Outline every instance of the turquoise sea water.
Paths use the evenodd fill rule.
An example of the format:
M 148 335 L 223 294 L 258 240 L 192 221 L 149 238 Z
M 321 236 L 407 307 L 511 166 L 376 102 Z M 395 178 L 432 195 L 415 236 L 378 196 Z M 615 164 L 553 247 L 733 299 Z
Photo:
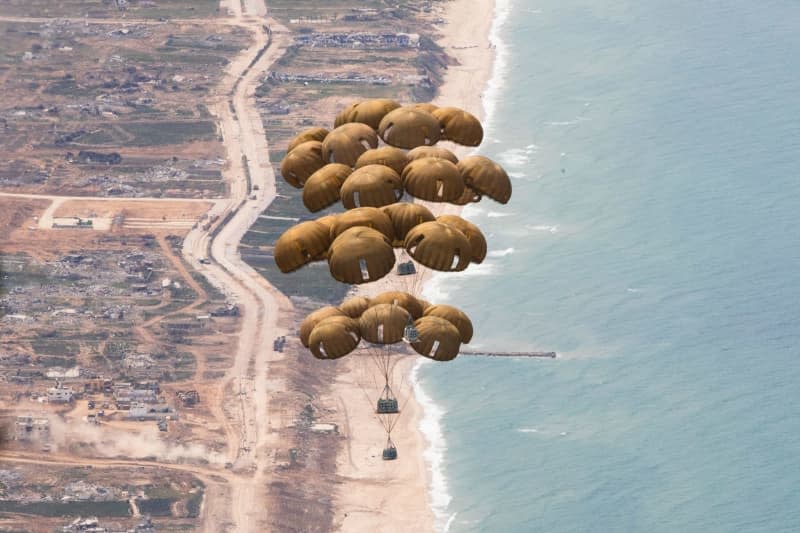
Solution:
M 800 531 L 800 30 L 800 3 L 787 0 L 740 1 L 500 0 L 505 19 L 497 29 L 501 62 L 495 84 L 488 136 L 480 152 L 503 163 L 514 176 L 514 196 L 506 207 L 485 200 L 465 213 L 487 233 L 491 251 L 486 263 L 461 275 L 439 276 L 426 292 L 430 300 L 451 302 L 467 311 L 477 325 L 472 347 L 508 350 L 547 349 L 562 355 L 556 360 L 506 360 L 463 357 L 450 364 L 424 364 L 417 381 L 439 410 L 442 440 L 434 441 L 436 507 L 440 528 L 455 532 L 767 532 Z

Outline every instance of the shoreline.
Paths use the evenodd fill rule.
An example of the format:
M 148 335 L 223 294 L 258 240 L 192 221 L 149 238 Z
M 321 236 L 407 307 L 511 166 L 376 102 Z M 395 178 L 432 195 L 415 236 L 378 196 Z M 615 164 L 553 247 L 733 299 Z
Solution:
M 341 484 L 335 496 L 334 528 L 338 531 L 444 531 L 452 518 L 444 514 L 450 499 L 440 466 L 442 447 L 438 421 L 442 414 L 419 387 L 416 377 L 421 359 L 417 355 L 399 356 L 394 371 L 395 391 L 401 406 L 401 414 L 391 437 L 398 450 L 397 461 L 382 461 L 381 454 L 387 438 L 373 411 L 373 400 L 380 392 L 372 384 L 373 363 L 365 357 L 357 355 L 342 359 L 329 394 L 328 403 L 340 412 L 341 432 L 346 440 L 337 460 L 337 472 Z M 495 71 L 495 49 L 489 46 L 496 26 L 496 0 L 453 0 L 444 7 L 442 18 L 448 23 L 440 29 L 442 37 L 436 41 L 460 64 L 449 66 L 434 103 L 461 107 L 479 117 L 486 127 L 486 113 L 483 97 L 490 89 L 490 81 Z M 359 293 L 368 295 L 390 290 L 404 290 L 421 294 L 432 273 L 425 268 L 413 288 L 421 289 L 414 291 L 403 278 L 391 276 L 365 287 L 359 287 Z M 436 206 L 435 213 L 461 213 L 462 207 L 446 204 Z M 458 156 L 462 157 L 474 149 L 451 145 Z

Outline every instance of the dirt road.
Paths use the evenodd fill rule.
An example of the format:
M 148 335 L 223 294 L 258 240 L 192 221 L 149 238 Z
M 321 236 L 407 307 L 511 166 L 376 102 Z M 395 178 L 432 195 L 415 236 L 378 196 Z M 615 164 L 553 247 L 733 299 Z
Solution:
M 238 431 L 228 435 L 238 435 L 237 442 L 228 442 L 228 456 L 239 476 L 231 480 L 232 512 L 235 532 L 263 531 L 267 511 L 264 507 L 267 474 L 276 442 L 268 411 L 269 376 L 268 371 L 269 362 L 281 358 L 272 349 L 272 340 L 284 332 L 277 330 L 278 310 L 290 307 L 289 301 L 239 258 L 238 244 L 248 229 L 275 198 L 275 178 L 269 161 L 268 148 L 261 120 L 255 105 L 254 92 L 258 81 L 268 67 L 282 55 L 289 41 L 288 32 L 274 21 L 263 18 L 266 12 L 261 0 L 247 0 L 243 7 L 235 0 L 227 11 L 255 34 L 255 44 L 231 62 L 212 111 L 218 119 L 227 155 L 228 166 L 224 174 L 230 186 L 230 197 L 227 202 L 218 204 L 212 210 L 223 222 L 221 226 L 207 231 L 197 228 L 187 235 L 183 249 L 184 257 L 225 294 L 238 303 L 243 311 L 242 324 L 234 360 L 221 386 L 228 395 L 233 394 L 238 404 L 232 411 L 239 418 L 232 423 Z M 220 531 L 220 525 L 206 520 L 205 531 Z M 214 260 L 211 264 L 201 264 L 199 260 L 208 257 Z M 262 25 L 271 28 L 271 32 L 265 31 Z M 259 60 L 250 66 L 256 56 Z

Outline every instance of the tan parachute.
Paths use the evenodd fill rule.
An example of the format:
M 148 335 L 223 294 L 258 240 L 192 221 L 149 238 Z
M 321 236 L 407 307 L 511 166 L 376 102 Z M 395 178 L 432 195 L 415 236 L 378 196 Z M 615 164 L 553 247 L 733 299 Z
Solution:
M 322 142 L 313 140 L 301 143 L 288 153 L 281 163 L 280 168 L 281 176 L 291 185 L 296 188 L 302 188 L 306 180 L 315 172 L 325 165 L 325 161 L 322 155 Z
M 441 127 L 437 119 L 430 112 L 406 106 L 394 110 L 389 113 L 381 120 L 378 130 L 381 138 L 389 145 L 401 148 L 410 149 L 420 146 L 437 144 L 441 136 Z
M 431 202 L 451 202 L 461 197 L 464 192 L 464 182 L 456 165 L 446 159 L 428 157 L 412 161 L 405 168 L 402 175 L 402 180 L 406 190 L 412 196 Z
M 340 189 L 346 178 L 352 173 L 352 169 L 346 165 L 336 163 L 332 163 L 322 167 L 312 174 L 306 181 L 303 190 L 303 202 L 306 208 L 311 212 L 316 212 L 325 209 L 340 200 Z
M 466 146 L 479 146 L 483 138 L 483 129 L 479 120 L 473 115 L 459 108 L 453 107 L 441 107 L 432 111 L 432 115 L 437 118 L 440 123 L 442 130 L 442 137 L 447 140 Z
M 344 283 L 355 284 L 367 283 L 382 278 L 391 270 L 395 262 L 395 255 L 389 239 L 384 235 L 374 229 L 363 227 L 353 227 L 346 230 L 336 238 L 331 246 L 328 259 L 330 271 L 334 279 Z
M 459 160 L 458 167 L 466 185 L 480 194 L 485 195 L 502 204 L 506 204 L 511 197 L 512 187 L 508 175 L 502 167 L 490 159 L 483 156 L 476 155 Z
M 364 124 L 352 122 L 341 125 L 329 133 L 321 143 L 322 153 L 322 158 L 325 163 L 340 163 L 352 167 L 360 155 L 369 149 L 378 148 L 378 138 L 375 130 Z
M 287 153 L 290 152 L 299 145 L 308 141 L 323 141 L 329 131 L 328 129 L 321 127 L 312 127 L 301 131 L 293 138 L 290 141 L 287 148 Z
M 471 250 L 469 242 L 463 233 L 449 225 L 434 221 L 421 224 L 411 229 L 406 235 L 404 246 L 409 255 L 422 264 L 435 270 L 444 271 L 461 271 L 466 269 L 471 259 Z
M 331 243 L 330 231 L 322 224 L 315 221 L 307 221 L 290 228 L 279 237 L 274 248 L 274 257 L 277 265 L 282 272 L 286 273 L 291 272 L 311 262 L 323 259 Z
M 346 209 L 352 209 L 358 207 L 381 207 L 399 201 L 404 194 L 404 190 L 401 178 L 392 168 L 382 165 L 374 164 L 358 168 L 349 175 L 342 186 L 340 193 L 342 203 Z

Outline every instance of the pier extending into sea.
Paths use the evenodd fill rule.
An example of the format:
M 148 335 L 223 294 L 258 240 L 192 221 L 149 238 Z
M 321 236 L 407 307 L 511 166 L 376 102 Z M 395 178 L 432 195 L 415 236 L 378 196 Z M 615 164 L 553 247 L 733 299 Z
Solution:
M 556 358 L 557 356 L 556 352 L 549 351 L 528 351 L 514 352 L 498 351 L 466 350 L 461 350 L 458 355 L 477 356 L 506 357 L 527 357 L 550 358 Z

